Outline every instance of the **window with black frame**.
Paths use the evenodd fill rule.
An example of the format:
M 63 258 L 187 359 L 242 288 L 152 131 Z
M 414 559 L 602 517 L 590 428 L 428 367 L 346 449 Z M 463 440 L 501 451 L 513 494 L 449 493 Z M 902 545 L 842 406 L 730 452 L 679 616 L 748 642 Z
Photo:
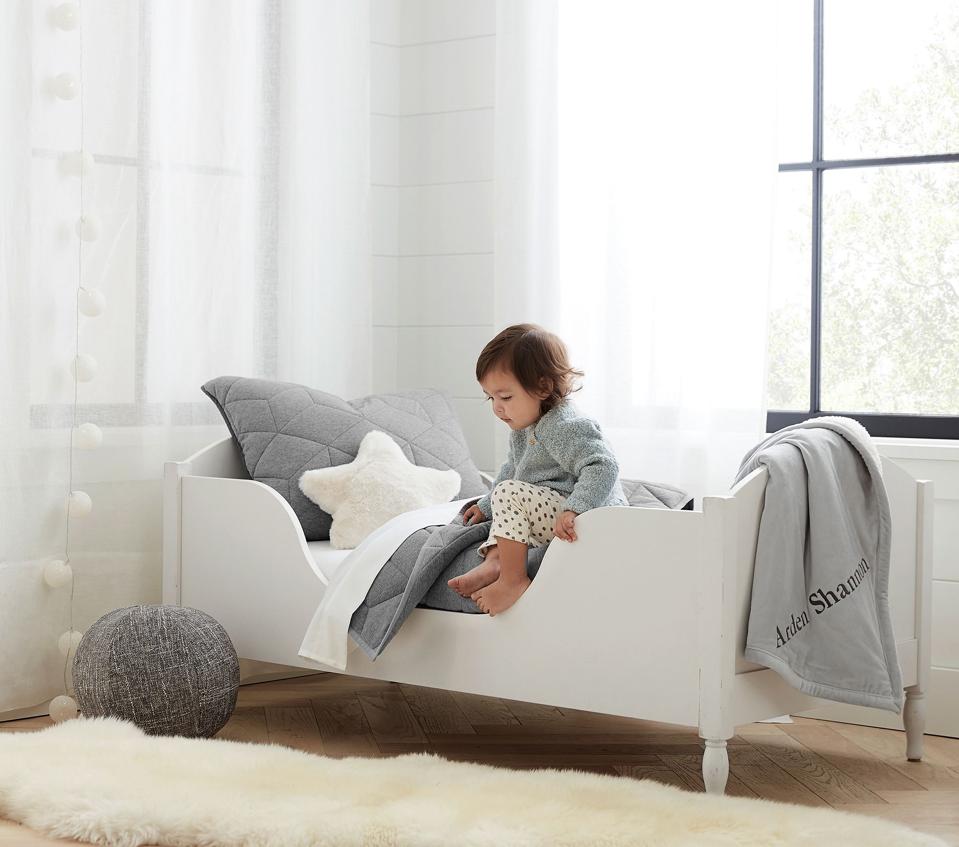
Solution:
M 768 432 L 820 414 L 840 414 L 859 420 L 875 436 L 959 439 L 959 4 L 952 0 L 924 0 L 914 3 L 867 0 L 782 0 L 780 26 L 780 158 L 769 347 Z

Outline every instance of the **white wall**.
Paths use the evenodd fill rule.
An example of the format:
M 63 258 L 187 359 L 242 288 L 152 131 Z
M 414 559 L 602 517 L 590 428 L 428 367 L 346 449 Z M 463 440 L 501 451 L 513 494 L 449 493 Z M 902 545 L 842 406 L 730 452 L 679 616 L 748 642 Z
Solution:
M 916 478 L 932 480 L 934 485 L 934 510 L 931 677 L 928 705 L 928 732 L 959 736 L 959 446 L 955 442 L 929 441 L 925 443 L 904 439 L 878 439 L 880 452 L 893 459 Z
M 373 281 L 374 391 L 431 386 L 450 392 L 478 467 L 488 470 L 499 467 L 493 453 L 493 419 L 475 379 L 475 360 L 493 333 L 493 188 L 495 60 L 495 0 L 372 0 L 371 31 L 371 188 Z
M 933 558 L 931 665 L 930 688 L 926 696 L 927 733 L 959 737 L 959 637 L 956 626 L 959 621 L 959 444 L 953 441 L 877 438 L 876 443 L 881 454 L 892 459 L 916 478 L 932 480 L 934 488 L 934 519 Z M 809 716 L 877 726 L 901 728 L 901 718 L 889 712 L 834 704 L 808 712 Z M 895 604 L 897 597 L 890 595 L 890 604 Z

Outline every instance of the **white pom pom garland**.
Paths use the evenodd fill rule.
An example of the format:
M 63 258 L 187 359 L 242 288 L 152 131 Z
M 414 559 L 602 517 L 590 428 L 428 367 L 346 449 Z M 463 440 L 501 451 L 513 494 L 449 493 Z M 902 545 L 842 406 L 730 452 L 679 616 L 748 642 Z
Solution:
M 52 13 L 52 19 L 54 26 L 63 31 L 71 31 L 76 29 L 79 23 L 79 8 L 76 3 L 68 2 L 64 2 L 55 8 Z
M 65 101 L 73 100 L 77 96 L 79 88 L 77 78 L 73 73 L 66 72 L 58 75 L 52 82 L 52 88 L 55 95 L 58 99 Z
M 81 490 L 74 490 L 69 496 L 68 508 L 70 517 L 87 517 L 92 511 L 93 506 L 92 500 L 88 494 Z
M 46 563 L 43 574 L 44 582 L 53 589 L 71 583 L 70 610 L 70 628 L 58 637 L 58 649 L 66 658 L 64 668 L 64 686 L 67 693 L 70 689 L 67 684 L 67 669 L 83 635 L 73 628 L 73 575 L 71 567 L 67 561 L 56 559 Z M 94 214 L 82 215 L 83 203 L 83 176 L 93 170 L 94 160 L 91 154 L 82 149 L 62 155 L 59 160 L 60 172 L 65 175 L 81 177 L 80 188 L 80 203 L 81 215 L 75 226 L 77 236 L 84 241 L 95 241 L 102 231 L 102 221 Z M 66 0 L 48 12 L 48 21 L 55 27 L 66 32 L 75 30 L 81 25 L 80 5 L 72 0 Z M 75 73 L 64 72 L 47 81 L 46 90 L 62 101 L 73 101 L 80 93 L 81 81 Z M 53 721 L 57 723 L 77 717 L 78 709 L 76 701 L 66 693 L 51 699 L 48 710 Z M 102 294 L 95 290 L 88 292 L 82 288 L 74 307 L 84 314 L 94 317 L 103 311 L 105 301 Z M 67 518 L 87 516 L 92 510 L 92 500 L 85 491 L 71 490 L 67 502 Z M 89 381 L 95 375 L 97 363 L 93 356 L 77 352 L 71 366 L 75 380 L 79 382 Z M 94 424 L 84 424 L 78 428 L 76 441 L 84 448 L 96 447 L 102 440 L 102 432 Z M 78 45 L 80 49 L 78 67 L 83 68 L 83 45 L 81 39 Z M 70 462 L 70 488 L 73 482 L 73 466 Z M 83 102 L 81 98 L 80 110 L 82 135 Z M 82 281 L 82 268 L 78 268 L 78 282 Z M 69 549 L 69 529 L 67 537 Z
M 84 289 L 80 290 L 78 297 L 78 307 L 81 313 L 89 317 L 95 317 L 101 315 L 105 308 L 105 298 L 102 292 L 97 289 Z
M 61 634 L 58 640 L 58 648 L 61 654 L 65 656 L 69 656 L 71 652 L 75 651 L 82 638 L 82 633 L 75 630 L 71 630 Z
M 84 215 L 77 220 L 75 227 L 75 231 L 80 239 L 87 242 L 92 242 L 98 239 L 102 231 L 102 222 L 98 215 L 92 212 Z
M 84 423 L 78 427 L 77 433 L 76 444 L 79 449 L 94 449 L 98 447 L 102 444 L 103 436 L 102 430 L 96 425 L 92 423 Z
M 45 566 L 43 577 L 46 584 L 52 588 L 57 588 L 67 584 L 72 580 L 72 568 L 68 563 L 62 560 L 52 560 Z
M 73 363 L 72 369 L 75 377 L 79 382 L 90 382 L 94 377 L 97 370 L 97 361 L 92 355 L 82 353 L 77 355 Z
M 76 701 L 71 697 L 63 695 L 59 695 L 51 700 L 49 707 L 51 720 L 57 723 L 77 717 L 78 711 Z

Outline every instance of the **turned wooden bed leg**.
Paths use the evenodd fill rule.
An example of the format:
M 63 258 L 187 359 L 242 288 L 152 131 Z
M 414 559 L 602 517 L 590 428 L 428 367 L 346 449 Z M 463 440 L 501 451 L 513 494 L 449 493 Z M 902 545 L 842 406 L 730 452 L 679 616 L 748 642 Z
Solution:
M 924 737 L 926 722 L 926 705 L 925 696 L 928 690 L 931 662 L 931 597 L 934 503 L 933 482 L 920 479 L 917 484 L 916 561 L 916 631 L 918 643 L 916 683 L 905 688 L 905 702 L 903 708 L 903 723 L 906 735 L 906 754 L 909 761 L 922 761 Z
M 729 772 L 729 766 L 727 746 L 726 740 L 720 740 L 706 739 L 703 760 L 703 775 L 706 792 L 710 794 L 724 794 Z
M 907 742 L 907 760 L 916 762 L 921 761 L 923 752 L 923 737 L 925 729 L 926 715 L 925 692 L 918 686 L 912 686 L 905 689 L 906 693 L 903 711 L 903 720 Z

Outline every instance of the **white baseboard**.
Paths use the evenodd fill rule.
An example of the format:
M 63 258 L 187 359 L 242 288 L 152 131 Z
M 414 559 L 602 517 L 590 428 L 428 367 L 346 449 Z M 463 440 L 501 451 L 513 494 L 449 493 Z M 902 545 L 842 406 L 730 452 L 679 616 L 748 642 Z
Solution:
M 49 713 L 49 700 L 45 700 L 42 703 L 31 706 L 2 713 L 0 713 L 0 723 L 48 715 Z
M 240 658 L 240 685 L 254 684 L 268 681 L 312 675 L 320 673 L 317 671 Z M 37 704 L 0 714 L 0 723 L 49 715 L 49 698 Z

